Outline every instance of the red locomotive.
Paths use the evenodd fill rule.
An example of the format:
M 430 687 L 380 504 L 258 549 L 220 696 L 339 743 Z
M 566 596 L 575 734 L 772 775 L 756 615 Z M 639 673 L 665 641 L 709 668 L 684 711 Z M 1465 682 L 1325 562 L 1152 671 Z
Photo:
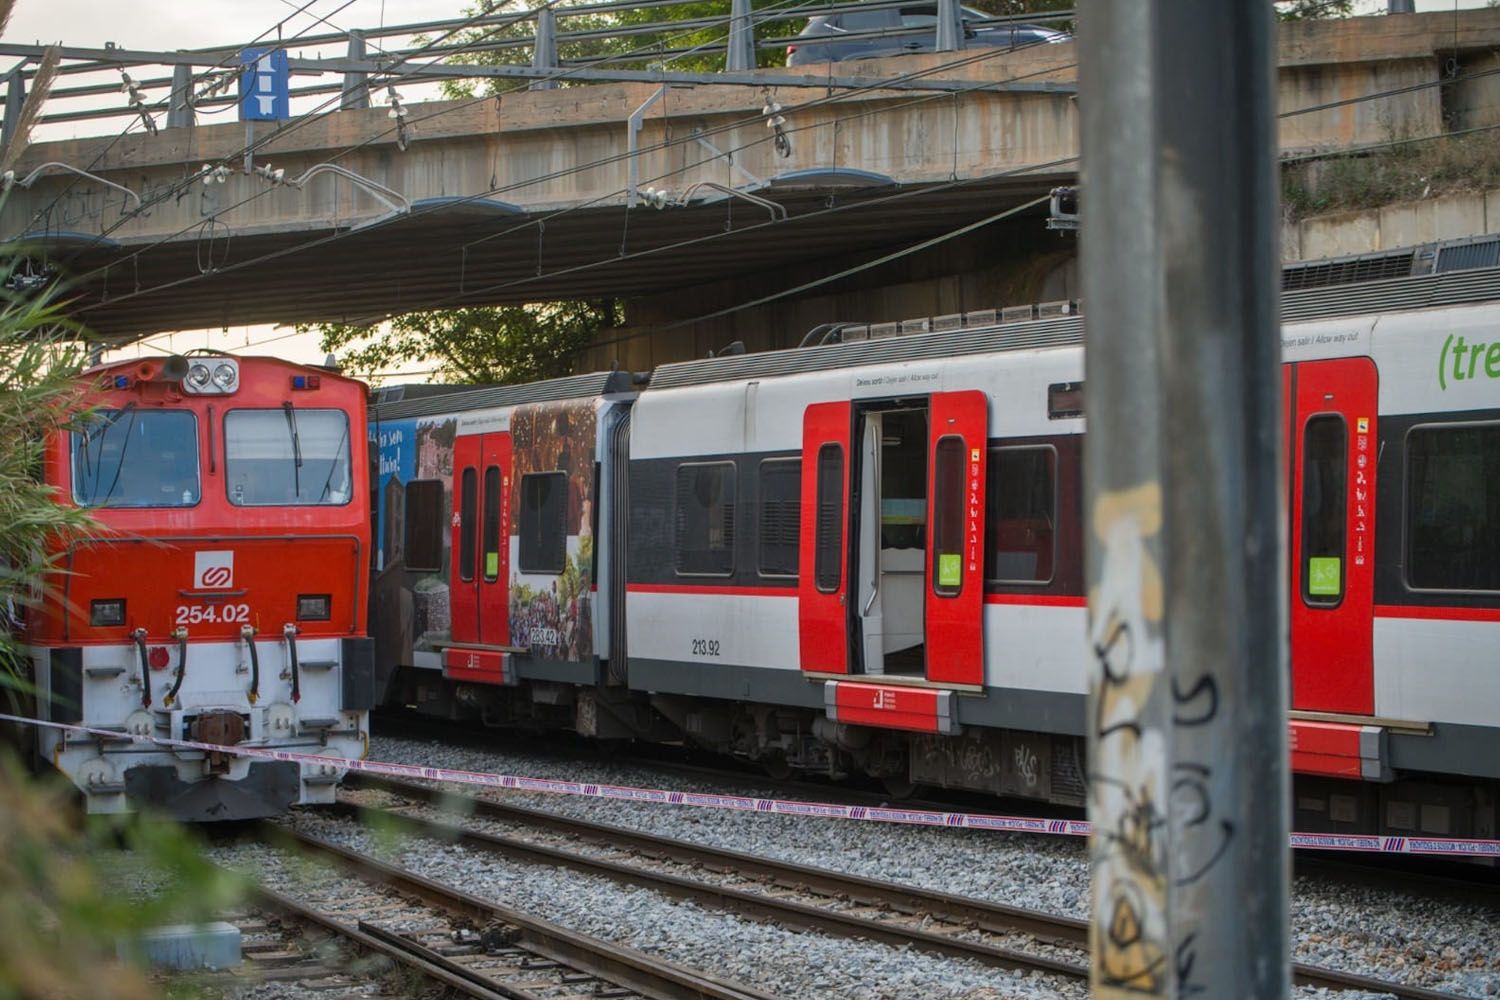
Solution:
M 372 658 L 365 617 L 369 550 L 369 470 L 359 447 L 366 418 L 364 385 L 331 372 L 272 359 L 207 354 L 116 363 L 89 370 L 82 402 L 91 412 L 81 429 L 56 434 L 46 450 L 44 475 L 63 502 L 91 508 L 101 529 L 60 551 L 59 572 L 27 619 L 24 634 L 43 719 L 134 735 L 361 758 L 367 750 Z M 190 820 L 239 819 L 278 813 L 290 804 L 331 801 L 341 768 L 148 745 L 53 728 L 38 728 L 39 753 L 83 790 L 90 812 L 114 812 L 145 804 Z

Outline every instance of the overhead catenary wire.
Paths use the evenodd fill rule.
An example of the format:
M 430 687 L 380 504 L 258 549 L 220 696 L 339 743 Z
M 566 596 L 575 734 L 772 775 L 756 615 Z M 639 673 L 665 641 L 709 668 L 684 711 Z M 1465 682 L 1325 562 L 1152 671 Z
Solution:
M 220 163 L 229 163 L 257 150 L 268 143 L 282 139 L 296 130 L 306 127 L 322 117 L 337 99 L 330 99 L 292 122 L 221 158 Z M 1006 49 L 990 49 L 977 55 L 953 60 L 928 69 L 884 79 L 878 83 L 849 88 L 832 97 L 836 99 L 843 95 L 877 89 L 890 84 L 918 79 L 941 72 L 946 69 L 957 68 L 982 59 L 992 58 L 997 54 L 1003 54 Z M 481 47 L 484 37 L 530 17 L 539 11 L 558 5 L 559 0 L 549 0 L 549 2 L 497 24 L 487 27 L 482 35 L 452 51 L 461 52 L 466 48 Z M 595 63 L 630 61 L 654 55 L 658 45 L 652 44 L 634 50 L 605 57 Z M 188 177 L 153 197 L 151 204 L 156 204 L 166 198 L 175 197 L 184 185 L 189 185 L 197 178 Z M 476 103 L 484 102 L 507 92 L 500 95 L 482 95 L 453 107 L 434 112 L 431 117 L 457 112 Z M 389 129 L 334 155 L 331 159 L 336 159 L 382 138 L 393 130 Z M 538 82 L 564 79 L 573 72 L 587 67 L 567 67 L 546 77 L 538 78 Z M 127 222 L 142 211 L 149 210 L 147 206 L 134 212 L 127 212 L 106 231 L 105 235 Z M 791 5 L 790 9 L 808 6 L 817 7 L 823 0 L 802 0 Z M 429 41 L 428 48 L 462 28 L 461 23 L 445 35 Z M 398 83 L 424 68 L 419 67 L 388 83 Z M 493 15 L 494 8 L 470 18 L 470 22 Z M 372 79 L 390 73 L 390 67 L 371 75 Z M 231 211 L 244 202 L 222 209 L 221 212 Z M 513 90 L 523 89 L 529 85 L 530 81 L 516 86 Z M 421 49 L 405 54 L 405 60 L 418 53 Z M 681 35 L 696 34 L 695 30 L 675 33 Z M 773 9 L 781 3 L 770 5 Z M 761 9 L 762 14 L 770 7 Z M 692 50 L 679 55 L 691 54 Z M 733 122 L 727 127 L 736 127 Z M 731 18 L 727 16 L 723 19 L 727 21 Z M 993 85 L 987 82 L 983 86 Z
M 228 165 L 263 147 L 268 143 L 279 140 L 300 128 L 305 127 L 329 113 L 328 109 L 341 99 L 341 95 L 324 102 L 312 111 L 299 118 L 290 126 L 273 130 L 269 133 L 250 142 L 217 161 L 221 165 Z M 178 196 L 180 192 L 198 182 L 200 175 L 195 173 L 187 176 L 158 192 L 148 201 L 144 201 L 141 207 L 132 212 L 122 212 L 121 217 L 105 229 L 85 246 L 77 248 L 70 259 L 75 259 L 79 255 L 144 212 L 163 202 Z M 264 195 L 270 189 L 264 189 L 249 197 L 214 214 L 220 215 L 240 207 Z M 128 125 L 127 129 L 114 139 L 106 148 L 98 154 L 93 162 L 95 164 L 130 130 Z M 196 222 L 151 246 L 159 246 L 163 242 L 185 234 L 198 226 Z M 470 22 L 494 13 L 493 9 L 469 18 Z M 496 30 L 525 18 L 517 16 L 492 30 Z M 63 191 L 46 208 L 48 212 L 67 191 Z M 540 9 L 554 6 L 562 0 L 549 0 Z M 371 74 L 372 78 L 388 75 L 389 70 L 377 74 Z M 152 247 L 148 247 L 131 255 L 133 257 Z M 435 39 L 427 45 L 435 45 L 441 39 Z M 399 77 L 390 84 L 399 83 L 403 77 Z M 512 0 L 502 0 L 502 5 Z
M 307 0 L 299 7 L 295 7 L 293 13 L 281 18 L 241 48 L 254 46 L 275 32 L 279 32 L 282 26 L 314 5 L 320 0 Z M 104 148 L 98 152 L 85 170 L 91 172 L 119 141 L 124 138 L 138 125 L 142 124 L 140 117 L 133 117 L 126 125 Z M 48 214 L 80 181 L 75 178 L 42 209 L 33 215 L 25 230 L 29 230 L 40 218 Z M 221 59 L 218 63 L 193 77 L 189 84 L 190 90 L 224 67 L 225 60 Z M 170 93 L 167 98 L 150 106 L 149 111 L 158 112 L 173 99 Z M 347 0 L 338 10 L 343 10 L 355 0 Z M 109 67 L 100 66 L 99 70 L 105 70 Z M 287 41 L 296 41 L 296 35 Z
M 963 59 L 951 61 L 942 65 L 942 67 L 936 67 L 913 74 L 906 74 L 903 76 L 908 77 L 940 71 L 947 68 L 972 61 L 976 58 L 980 58 L 993 55 L 997 50 L 990 50 L 977 57 L 970 57 Z M 853 91 L 844 91 L 837 94 L 831 95 L 827 98 L 821 98 L 814 102 L 808 102 L 804 106 L 808 107 L 815 106 L 828 100 L 834 100 L 846 98 L 852 94 L 858 92 L 857 89 Z M 1376 93 L 1349 100 L 1365 100 L 1374 99 L 1382 96 L 1386 96 L 1385 92 L 1376 92 Z M 725 129 L 738 127 L 740 123 L 734 122 L 715 129 L 709 132 L 699 134 L 714 134 L 714 132 L 721 131 Z M 594 164 L 586 164 L 574 169 L 589 169 L 602 164 L 596 163 Z M 496 193 L 499 189 L 491 189 L 490 191 L 484 192 L 474 197 L 484 197 L 490 194 Z M 1301 113 L 1300 108 L 1286 113 L 1287 115 L 1291 115 Z M 346 154 L 351 150 L 345 150 L 337 154 L 336 153 L 334 159 Z M 437 113 L 438 114 L 448 113 L 453 110 L 460 110 L 457 108 L 452 109 L 446 109 Z M 621 58 L 627 58 L 633 55 L 633 53 L 622 54 Z M 685 137 L 684 139 L 675 141 L 690 141 L 691 137 Z M 1393 91 L 1399 91 L 1406 88 L 1393 88 Z M 235 206 L 230 206 L 226 211 L 232 210 Z M 483 100 L 488 98 L 478 98 L 475 100 Z M 893 80 L 903 78 L 901 77 L 894 77 Z M 372 137 L 371 141 L 379 137 Z M 360 148 L 357 146 L 350 149 Z M 660 146 L 652 148 L 662 148 Z
M 492 195 L 603 166 L 626 158 L 631 154 L 621 153 L 513 184 L 492 188 L 458 200 L 462 203 L 479 201 Z M 1005 49 L 989 49 L 977 55 L 964 57 L 887 79 L 893 81 L 912 79 L 942 72 L 952 67 L 966 65 L 1005 54 Z M 176 238 L 187 234 L 200 227 L 202 222 L 196 222 L 134 251 L 122 258 L 82 275 L 79 280 L 84 280 L 128 262 Z M 346 237 L 349 233 L 336 233 L 293 248 L 288 248 L 219 269 L 215 274 L 282 256 L 301 249 L 310 249 L 328 242 Z M 882 89 L 887 80 L 882 83 L 847 89 L 831 95 L 820 97 L 787 110 L 794 111 L 846 99 L 868 91 Z M 390 134 L 395 128 L 388 128 L 356 144 L 339 151 L 321 162 L 331 163 Z M 413 120 L 415 124 L 461 110 L 465 107 L 495 99 L 495 95 L 485 95 Z M 205 275 L 198 275 L 116 296 L 110 302 L 117 303 L 125 299 L 179 285 Z M 761 117 L 756 114 L 698 133 L 698 136 L 710 136 L 758 121 Z M 266 188 L 216 212 L 216 217 L 232 211 L 268 194 L 272 189 Z M 697 136 L 688 135 L 680 138 L 653 145 L 637 152 L 653 152 L 681 143 L 696 141 Z M 983 81 L 965 89 L 982 89 L 993 85 L 993 81 Z M 560 79 L 567 76 L 569 69 L 564 69 L 545 79 Z M 632 58 L 639 53 L 621 53 L 616 58 Z M 128 219 L 123 219 L 106 231 L 105 236 Z M 85 306 L 79 312 L 91 310 L 97 306 Z M 72 260 L 87 247 L 75 251 Z M 189 183 L 198 180 L 196 176 L 187 179 Z M 160 201 L 159 197 L 152 199 L 152 204 Z M 234 153 L 230 158 L 238 157 L 241 153 Z M 761 140 L 757 140 L 744 147 L 756 144 Z
M 814 102 L 808 102 L 808 106 L 812 106 L 818 103 L 822 103 L 826 101 L 847 98 L 858 91 L 846 91 L 835 95 L 831 95 L 827 98 L 821 98 Z M 651 148 L 664 148 L 668 145 L 683 142 L 692 141 L 693 137 L 684 137 L 680 139 L 673 140 L 669 143 L 658 144 L 658 146 Z M 1360 98 L 1352 99 L 1350 100 L 1364 100 L 1375 99 L 1382 96 L 1386 96 L 1383 92 L 1379 92 L 1369 95 L 1365 95 Z M 533 221 L 527 221 L 529 222 L 513 227 L 508 231 L 513 231 L 516 229 L 537 224 Z M 580 170 L 585 169 L 591 169 L 598 164 L 586 164 L 574 169 Z M 477 197 L 481 197 L 509 188 L 498 188 L 484 193 L 486 194 Z M 143 294 L 155 290 L 159 289 L 167 286 L 155 286 L 155 288 L 143 290 Z M 484 97 L 475 99 L 476 101 L 492 99 L 492 95 L 487 95 Z M 747 143 L 740 147 L 736 147 L 736 150 L 746 148 L 753 143 Z M 1300 113 L 1299 109 L 1285 113 L 1289 115 L 1292 114 Z M 725 128 L 731 128 L 736 127 L 736 123 L 730 123 L 732 124 L 722 127 Z M 335 158 L 347 154 L 347 150 L 335 155 Z M 533 179 L 524 183 L 537 183 L 540 179 Z M 318 245 L 315 243 L 310 243 L 305 245 L 309 247 Z M 564 212 L 574 210 L 573 208 L 561 210 Z M 1394 88 L 1397 91 L 1409 88 Z M 1338 152 L 1353 152 L 1350 150 L 1344 150 Z M 993 51 L 989 53 L 985 53 L 985 55 L 992 55 Z M 527 279 L 521 279 L 521 283 L 524 283 Z M 1471 130 L 1472 131 L 1482 131 L 1483 129 Z M 1437 138 L 1440 136 L 1427 137 L 1430 138 Z M 438 112 L 437 114 L 446 113 L 446 111 L 442 112 Z M 1407 141 L 1419 141 L 1417 140 L 1404 140 Z M 940 97 L 947 95 L 936 95 Z M 1324 154 L 1327 155 L 1336 155 L 1334 154 Z M 757 140 L 761 142 L 766 140 Z M 930 72 L 930 70 L 924 72 Z M 967 59 L 963 61 L 968 61 Z
M 650 329 L 592 343 L 578 351 L 610 346 L 636 339 L 642 336 L 676 329 L 725 316 L 809 291 L 928 249 L 1014 216 L 1048 202 L 1051 196 L 1042 196 L 895 251 L 874 259 L 804 283 L 732 306 L 690 318 L 656 326 Z
M 823 96 L 783 110 L 790 113 L 841 101 L 871 91 L 885 89 L 885 84 L 928 76 L 1006 54 L 1006 49 L 988 49 L 976 54 L 963 57 L 922 69 L 888 78 L 880 83 L 845 89 L 833 94 Z M 476 202 L 496 194 L 598 168 L 628 158 L 631 154 L 619 153 L 512 184 L 494 187 L 457 200 L 459 204 Z M 636 155 L 663 150 L 675 145 L 688 143 L 757 122 L 761 116 L 757 113 L 697 133 L 651 145 L 638 150 Z M 81 281 L 127 262 L 199 227 L 202 223 L 196 222 L 147 245 L 136 249 L 132 253 L 81 276 Z M 299 248 L 289 248 L 220 269 L 218 273 L 238 267 L 285 255 L 298 249 L 309 249 L 337 239 L 347 237 L 348 233 L 337 233 L 311 241 Z M 412 120 L 414 125 L 493 99 L 498 95 L 484 95 Z M 388 128 L 354 145 L 344 148 L 321 162 L 331 163 L 390 134 L 395 128 Z M 223 215 L 266 195 L 272 189 L 263 189 L 234 204 L 221 209 L 216 215 Z M 126 298 L 181 284 L 192 277 L 115 297 L 111 301 L 116 303 Z M 993 86 L 994 81 L 981 81 L 964 88 L 960 92 L 984 89 Z M 1068 66 L 1050 68 L 1037 74 L 1026 74 L 1016 79 L 1067 69 Z M 569 71 L 564 69 L 544 79 L 563 79 Z M 732 153 L 766 140 L 754 140 L 728 152 Z M 637 52 L 618 54 L 617 59 L 635 58 Z M 241 153 L 236 153 L 225 159 L 237 157 Z M 74 253 L 74 259 L 85 248 Z M 936 97 L 948 96 L 940 92 Z

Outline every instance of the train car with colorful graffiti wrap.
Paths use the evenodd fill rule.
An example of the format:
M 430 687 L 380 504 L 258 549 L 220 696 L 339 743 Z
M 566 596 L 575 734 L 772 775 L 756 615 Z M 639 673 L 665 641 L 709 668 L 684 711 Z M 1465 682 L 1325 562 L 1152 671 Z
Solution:
M 78 785 L 91 812 L 115 812 L 145 806 L 188 820 L 228 820 L 274 815 L 294 803 L 330 802 L 343 769 L 333 765 L 254 759 L 202 750 L 101 739 L 96 731 L 223 745 L 295 750 L 349 759 L 367 753 L 374 652 L 366 631 L 370 520 L 368 465 L 353 449 L 367 421 L 363 384 L 327 370 L 265 358 L 197 354 L 110 364 L 85 372 L 83 423 L 47 442 L 44 475 L 62 502 L 90 508 L 99 527 L 86 538 L 70 540 L 57 554 L 59 572 L 26 615 L 23 632 L 43 720 L 89 726 L 94 735 L 39 726 L 39 755 Z
M 869 328 L 843 331 L 843 343 L 666 365 L 648 375 L 598 374 L 526 386 L 427 395 L 376 404 L 371 432 L 381 470 L 376 608 L 405 632 L 379 651 L 381 690 L 422 710 L 502 725 L 559 727 L 602 738 L 674 739 L 763 762 L 770 770 L 876 775 L 895 792 L 929 784 L 1082 805 L 1088 670 L 1081 459 L 1087 415 L 1081 318 L 1072 306 L 1009 323 L 951 321 L 952 328 L 891 337 Z M 1500 781 L 1500 270 L 1472 245 L 1287 270 L 1282 332 L 1291 675 L 1289 724 L 1297 830 L 1495 838 Z

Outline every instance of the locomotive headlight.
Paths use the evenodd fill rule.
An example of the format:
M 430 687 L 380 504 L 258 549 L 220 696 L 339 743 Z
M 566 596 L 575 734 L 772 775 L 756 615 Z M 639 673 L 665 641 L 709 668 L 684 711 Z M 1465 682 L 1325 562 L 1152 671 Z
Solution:
M 213 378 L 208 365 L 201 363 L 195 363 L 190 366 L 186 379 L 189 385 L 196 389 L 202 389 L 208 386 Z
M 91 609 L 90 622 L 92 626 L 99 627 L 119 626 L 125 623 L 125 601 L 122 597 L 114 599 L 96 599 L 91 602 Z
M 214 384 L 224 391 L 228 391 L 234 388 L 237 380 L 237 371 L 235 367 L 227 363 L 221 363 L 215 367 L 212 376 Z
M 330 595 L 299 595 L 297 599 L 297 619 L 302 620 L 324 621 L 329 620 L 331 600 Z

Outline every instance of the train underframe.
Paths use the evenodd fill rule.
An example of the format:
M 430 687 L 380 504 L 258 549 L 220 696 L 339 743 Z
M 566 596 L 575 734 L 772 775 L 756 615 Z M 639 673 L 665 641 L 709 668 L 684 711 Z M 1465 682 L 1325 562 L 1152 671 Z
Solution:
M 235 821 L 281 815 L 290 805 L 332 803 L 346 768 L 320 762 L 265 760 L 230 753 L 146 743 L 132 738 L 149 737 L 350 759 L 362 759 L 368 751 L 368 710 L 345 707 L 358 702 L 364 639 L 299 639 L 295 669 L 283 643 L 260 642 L 253 662 L 243 641 L 197 642 L 187 646 L 188 665 L 176 694 L 170 698 L 181 654 L 173 645 L 163 666 L 142 665 L 134 644 L 30 648 L 30 660 L 43 719 L 87 728 L 93 732 L 37 727 L 36 754 L 79 788 L 89 813 L 119 813 L 145 808 L 185 821 Z M 298 697 L 290 696 L 294 673 Z M 257 682 L 259 697 L 249 696 Z
M 861 774 L 881 780 L 895 798 L 923 786 L 1029 799 L 1067 808 L 1081 808 L 1086 804 L 1085 741 L 1077 735 L 972 728 L 953 736 L 848 725 L 812 709 L 633 692 L 621 688 L 527 681 L 505 687 L 447 683 L 427 671 L 409 671 L 408 702 L 424 713 L 480 721 L 492 726 L 567 731 L 598 739 L 680 743 L 762 764 L 771 775 L 815 774 L 839 778 Z M 1307 832 L 1492 839 L 1500 835 L 1500 781 L 1402 772 L 1389 781 L 1352 781 L 1309 775 L 1293 775 L 1292 828 Z

